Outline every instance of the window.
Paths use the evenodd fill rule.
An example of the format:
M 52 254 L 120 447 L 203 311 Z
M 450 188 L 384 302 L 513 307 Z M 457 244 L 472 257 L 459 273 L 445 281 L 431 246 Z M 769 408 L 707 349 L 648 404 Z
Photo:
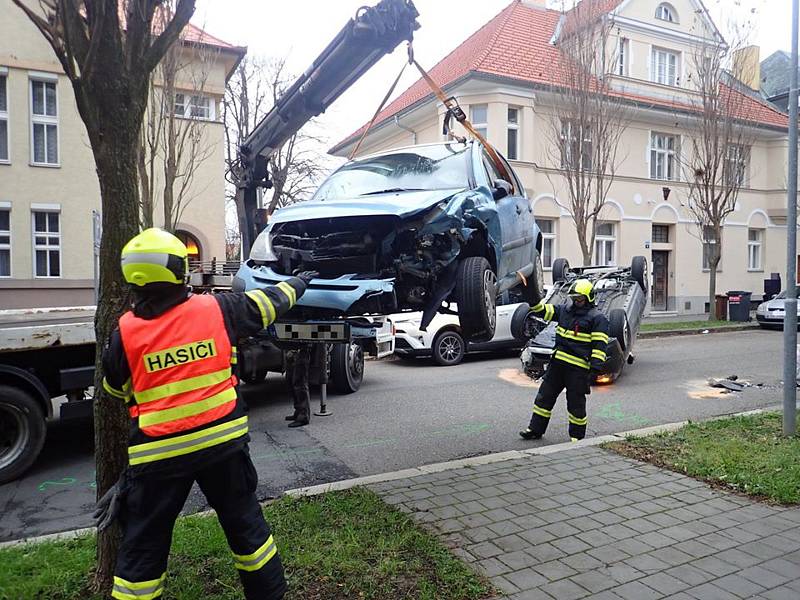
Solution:
M 177 116 L 185 118 L 192 118 L 204 120 L 211 120 L 215 119 L 215 104 L 212 98 L 200 95 L 190 95 L 182 93 L 175 93 L 174 111 Z
M 655 223 L 652 227 L 652 243 L 669 243 L 669 225 L 655 225 Z
M 592 146 L 591 133 L 589 128 L 580 126 L 576 122 L 568 120 L 562 120 L 562 131 L 561 135 L 562 143 L 561 168 L 579 169 L 588 171 L 592 169 Z
M 32 163 L 36 165 L 58 165 L 59 161 L 58 152 L 58 123 L 56 82 L 50 81 L 31 80 L 31 115 L 32 137 Z
M 710 270 L 710 266 L 712 257 L 715 254 L 715 250 L 717 243 L 713 227 L 709 226 L 703 226 L 703 237 L 702 241 L 703 245 L 702 270 Z M 721 256 L 720 261 L 717 266 L 717 270 L 721 270 Z
M 542 247 L 542 260 L 543 268 L 548 270 L 552 269 L 554 259 L 556 250 L 555 244 L 556 240 L 555 224 L 554 220 L 548 219 L 535 219 L 542 233 L 543 240 Z
M 594 264 L 599 266 L 610 265 L 615 265 L 615 249 L 616 241 L 614 223 L 597 223 L 596 228 L 594 259 Z
M 507 158 L 510 160 L 518 160 L 518 142 L 519 120 L 519 109 L 509 107 L 507 113 Z
M 745 186 L 747 179 L 747 175 L 749 159 L 749 148 L 742 145 L 732 144 L 727 147 L 727 154 L 725 168 L 725 181 L 728 186 L 736 188 Z
M 651 62 L 651 81 L 670 86 L 678 86 L 678 61 L 679 57 L 678 53 L 667 50 L 653 47 L 652 51 Z
M 758 271 L 762 270 L 762 235 L 762 230 L 758 229 L 748 229 L 748 270 L 753 271 Z
M 669 4 L 663 3 L 657 7 L 655 16 L 658 19 L 673 23 L 678 23 L 676 12 Z
M 678 141 L 676 136 L 658 133 L 651 133 L 651 139 L 650 162 L 650 178 L 661 180 L 678 180 L 678 173 L 676 153 L 678 148 Z
M 33 211 L 33 218 L 34 250 L 35 256 L 34 273 L 35 277 L 61 277 L 61 252 L 60 213 L 49 211 Z
M 629 40 L 626 38 L 619 38 L 618 47 L 616 69 L 616 74 L 622 76 L 628 76 L 628 68 Z
M 474 129 L 480 133 L 485 139 L 487 136 L 488 106 L 484 104 L 485 105 L 474 105 L 470 107 L 470 121 Z
M 9 161 L 9 147 L 8 124 L 8 105 L 7 76 L 0 72 L 0 162 L 5 162 Z
M 10 209 L 4 208 L 0 208 L 0 277 L 11 277 L 11 243 L 10 220 Z

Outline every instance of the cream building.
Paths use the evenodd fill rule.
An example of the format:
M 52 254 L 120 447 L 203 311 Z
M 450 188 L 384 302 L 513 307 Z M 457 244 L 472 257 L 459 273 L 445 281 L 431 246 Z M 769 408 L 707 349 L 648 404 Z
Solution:
M 101 201 L 94 163 L 85 128 L 78 115 L 71 86 L 47 42 L 11 0 L 0 0 L 0 177 L 0 309 L 94 304 L 94 213 L 100 214 Z M 182 54 L 213 54 L 213 61 L 206 60 L 204 85 L 199 95 L 188 82 L 179 80 L 176 98 L 176 110 L 203 120 L 203 135 L 209 155 L 193 180 L 191 196 L 178 224 L 178 234 L 187 242 L 195 260 L 225 259 L 224 228 L 224 150 L 221 105 L 226 81 L 246 51 L 215 38 L 191 24 L 184 30 Z M 156 206 L 156 225 L 162 209 Z
M 719 35 L 700 0 L 604 0 L 601 4 L 614 23 L 612 88 L 628 93 L 631 119 L 619 146 L 622 159 L 602 213 L 593 258 L 596 264 L 629 264 L 633 255 L 646 255 L 652 270 L 651 310 L 667 313 L 701 314 L 707 311 L 708 272 L 704 267 L 703 242 L 686 206 L 688 190 L 675 154 L 690 147 L 697 93 L 692 89 L 690 55 L 698 41 L 698 18 L 711 37 Z M 554 161 L 551 128 L 557 96 L 550 90 L 559 83 L 558 51 L 553 41 L 559 34 L 561 13 L 546 8 L 544 0 L 516 0 L 429 71 L 433 78 L 460 102 L 472 122 L 507 157 L 522 180 L 545 238 L 544 261 L 547 270 L 555 257 L 566 257 L 572 265 L 581 265 L 582 259 L 559 162 Z M 753 144 L 741 167 L 745 181 L 735 211 L 725 223 L 717 291 L 749 290 L 755 300 L 762 296 L 765 277 L 785 270 L 786 226 L 787 118 L 753 91 L 743 92 L 755 122 Z M 362 145 L 361 154 L 417 143 L 442 141 L 443 108 L 421 80 L 394 100 L 381 114 Z M 338 143 L 330 152 L 347 157 L 361 131 Z M 749 57 L 757 66 L 759 56 L 751 50 Z

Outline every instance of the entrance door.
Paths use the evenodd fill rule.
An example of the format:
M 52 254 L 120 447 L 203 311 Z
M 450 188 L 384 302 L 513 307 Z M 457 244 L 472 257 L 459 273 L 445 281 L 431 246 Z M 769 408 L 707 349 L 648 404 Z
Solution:
M 667 311 L 668 287 L 668 275 L 669 251 L 652 251 L 652 258 L 653 280 L 652 295 L 652 309 L 658 311 Z

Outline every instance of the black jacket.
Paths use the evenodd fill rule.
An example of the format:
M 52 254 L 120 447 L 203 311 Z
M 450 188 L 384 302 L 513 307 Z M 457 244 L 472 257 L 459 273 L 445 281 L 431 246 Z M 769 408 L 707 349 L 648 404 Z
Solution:
M 606 351 L 609 339 L 609 322 L 603 314 L 591 305 L 579 308 L 572 303 L 568 305 L 557 305 L 540 303 L 530 309 L 532 313 L 548 321 L 557 321 L 556 340 L 553 358 L 574 366 L 588 370 L 600 370 L 606 359 Z

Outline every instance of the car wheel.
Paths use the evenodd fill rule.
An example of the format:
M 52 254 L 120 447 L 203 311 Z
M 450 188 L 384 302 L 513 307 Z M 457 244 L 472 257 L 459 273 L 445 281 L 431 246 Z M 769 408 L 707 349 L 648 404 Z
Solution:
M 627 317 L 625 311 L 621 309 L 613 309 L 610 313 L 609 317 L 610 335 L 618 340 L 623 351 L 625 351 L 629 346 L 629 334 L 630 336 Z
M 332 345 L 330 370 L 333 390 L 341 394 L 349 394 L 358 391 L 363 380 L 364 368 L 364 356 L 363 349 L 360 344 L 353 344 L 337 343 Z
M 644 256 L 634 256 L 631 265 L 631 275 L 637 282 L 645 293 L 646 294 L 648 290 L 648 278 L 647 261 Z
M 545 295 L 544 286 L 544 273 L 541 258 L 537 252 L 534 264 L 534 269 L 532 273 L 527 279 L 527 284 L 522 284 L 522 295 L 525 301 L 533 306 L 541 302 Z
M 557 258 L 553 261 L 552 270 L 553 283 L 555 283 L 566 280 L 570 267 L 568 260 L 564 258 Z
M 462 360 L 465 354 L 465 343 L 463 338 L 455 331 L 445 331 L 440 333 L 435 337 L 432 348 L 432 354 L 435 362 L 441 366 L 453 366 L 459 364 Z
M 30 467 L 39 455 L 45 442 L 46 430 L 45 421 L 41 408 L 34 398 L 22 390 L 10 386 L 0 385 L 0 483 L 11 481 L 18 477 Z
M 491 340 L 494 336 L 496 323 L 496 297 L 497 279 L 488 261 L 482 257 L 468 257 L 459 264 L 459 274 L 456 286 L 456 292 L 460 325 L 465 339 L 471 341 L 482 342 Z

